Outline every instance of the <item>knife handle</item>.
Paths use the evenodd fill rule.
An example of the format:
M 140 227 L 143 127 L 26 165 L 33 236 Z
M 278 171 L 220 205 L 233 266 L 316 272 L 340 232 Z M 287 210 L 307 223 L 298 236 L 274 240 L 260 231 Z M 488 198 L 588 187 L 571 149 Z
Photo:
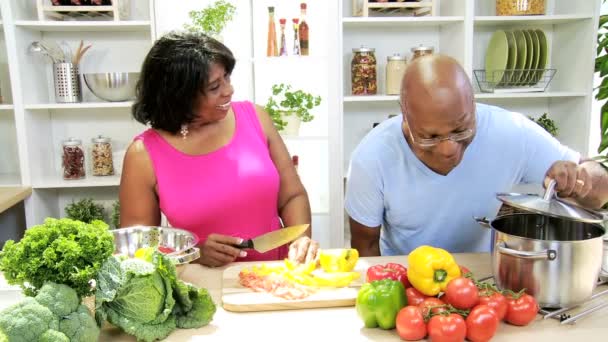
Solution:
M 236 248 L 243 249 L 252 249 L 254 248 L 253 241 L 250 239 L 246 239 L 248 240 L 243 240 L 243 242 L 235 246 Z

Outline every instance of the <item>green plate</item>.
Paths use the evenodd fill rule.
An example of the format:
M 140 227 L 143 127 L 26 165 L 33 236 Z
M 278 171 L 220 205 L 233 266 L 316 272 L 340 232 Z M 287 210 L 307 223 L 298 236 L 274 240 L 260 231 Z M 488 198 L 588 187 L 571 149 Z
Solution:
M 507 73 L 504 77 L 504 83 L 508 85 L 508 84 L 512 82 L 513 78 L 513 71 L 516 67 L 517 57 L 517 46 L 515 36 L 512 31 L 506 31 L 507 38 L 509 51 L 508 53 L 507 68 L 506 66 Z
M 505 70 L 507 66 L 509 49 L 508 46 L 507 34 L 502 30 L 496 30 L 493 34 L 487 47 L 485 58 L 485 67 L 486 81 L 493 85 L 497 85 L 502 81 Z
M 549 49 L 548 51 L 548 44 L 546 36 L 543 30 L 537 29 L 535 31 L 539 40 L 539 61 L 537 67 L 539 70 L 536 75 L 535 83 L 539 82 L 543 78 L 544 70 L 547 66 Z
M 532 63 L 530 68 L 534 71 L 531 71 L 528 80 L 528 85 L 532 85 L 537 83 L 538 68 L 540 57 L 540 45 L 538 36 L 535 30 L 527 30 L 532 40 L 532 44 L 534 48 L 533 59 Z
M 527 50 L 527 55 L 526 64 L 524 68 L 525 69 L 523 73 L 522 78 L 520 78 L 521 85 L 526 85 L 528 82 L 530 75 L 530 70 L 532 66 L 533 61 L 535 52 L 534 50 L 534 46 L 532 42 L 532 38 L 527 30 L 522 30 L 526 40 Z
M 527 46 L 525 36 L 521 30 L 514 30 L 513 32 L 515 37 L 517 49 L 517 57 L 515 69 L 516 71 L 514 72 L 512 82 L 518 84 L 523 75 L 523 69 L 525 68 L 527 56 Z

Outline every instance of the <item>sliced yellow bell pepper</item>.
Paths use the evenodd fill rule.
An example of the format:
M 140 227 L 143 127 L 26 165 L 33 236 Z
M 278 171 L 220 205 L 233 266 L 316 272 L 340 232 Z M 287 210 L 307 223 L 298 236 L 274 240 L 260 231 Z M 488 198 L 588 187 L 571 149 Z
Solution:
M 319 260 L 321 266 L 324 271 L 329 272 L 351 272 L 354 268 L 358 260 L 359 256 L 357 249 L 330 249 L 328 250 L 320 250 Z
M 360 274 L 357 272 L 334 272 L 330 273 L 318 273 L 313 275 L 313 278 L 317 286 L 322 287 L 345 287 L 349 285 L 352 281 L 360 277 Z
M 408 279 L 415 289 L 428 296 L 434 296 L 445 289 L 449 281 L 460 276 L 461 272 L 459 267 L 450 253 L 443 249 L 429 246 L 420 246 L 411 252 L 408 257 Z

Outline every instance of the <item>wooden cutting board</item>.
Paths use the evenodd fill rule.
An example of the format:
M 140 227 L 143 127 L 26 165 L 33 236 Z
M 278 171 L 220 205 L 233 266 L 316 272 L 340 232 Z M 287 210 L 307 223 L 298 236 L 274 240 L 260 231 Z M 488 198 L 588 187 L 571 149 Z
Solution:
M 245 264 L 243 265 L 235 265 L 224 270 L 222 277 L 222 305 L 225 310 L 237 312 L 250 312 L 283 310 L 354 306 L 358 291 L 365 279 L 365 273 L 366 267 L 356 267 L 354 270 L 360 273 L 360 277 L 352 282 L 348 287 L 332 289 L 321 289 L 317 292 L 303 299 L 297 300 L 288 300 L 280 298 L 264 292 L 256 292 L 239 284 L 238 279 L 239 272 L 244 268 L 251 268 L 252 264 Z M 266 264 L 271 265 L 276 264 L 275 262 L 267 262 Z

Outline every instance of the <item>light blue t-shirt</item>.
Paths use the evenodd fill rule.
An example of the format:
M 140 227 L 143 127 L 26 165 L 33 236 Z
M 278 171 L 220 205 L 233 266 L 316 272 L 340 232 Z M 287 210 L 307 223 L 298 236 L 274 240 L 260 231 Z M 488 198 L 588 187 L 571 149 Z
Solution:
M 490 230 L 482 228 L 473 217 L 495 217 L 501 204 L 496 198 L 496 193 L 510 190 L 515 185 L 521 183 L 532 183 L 541 184 L 549 167 L 557 160 L 579 161 L 581 155 L 562 145 L 541 127 L 523 115 L 492 106 L 476 104 L 476 136 L 466 150 L 460 164 L 445 176 L 435 173 L 417 158 L 410 148 L 402 132 L 402 115 L 385 121 L 368 133 L 353 152 L 346 191 L 345 209 L 354 220 L 368 227 L 382 226 L 380 241 L 381 255 L 395 255 L 408 254 L 418 246 L 425 244 L 443 248 L 451 252 L 477 252 L 490 250 Z

